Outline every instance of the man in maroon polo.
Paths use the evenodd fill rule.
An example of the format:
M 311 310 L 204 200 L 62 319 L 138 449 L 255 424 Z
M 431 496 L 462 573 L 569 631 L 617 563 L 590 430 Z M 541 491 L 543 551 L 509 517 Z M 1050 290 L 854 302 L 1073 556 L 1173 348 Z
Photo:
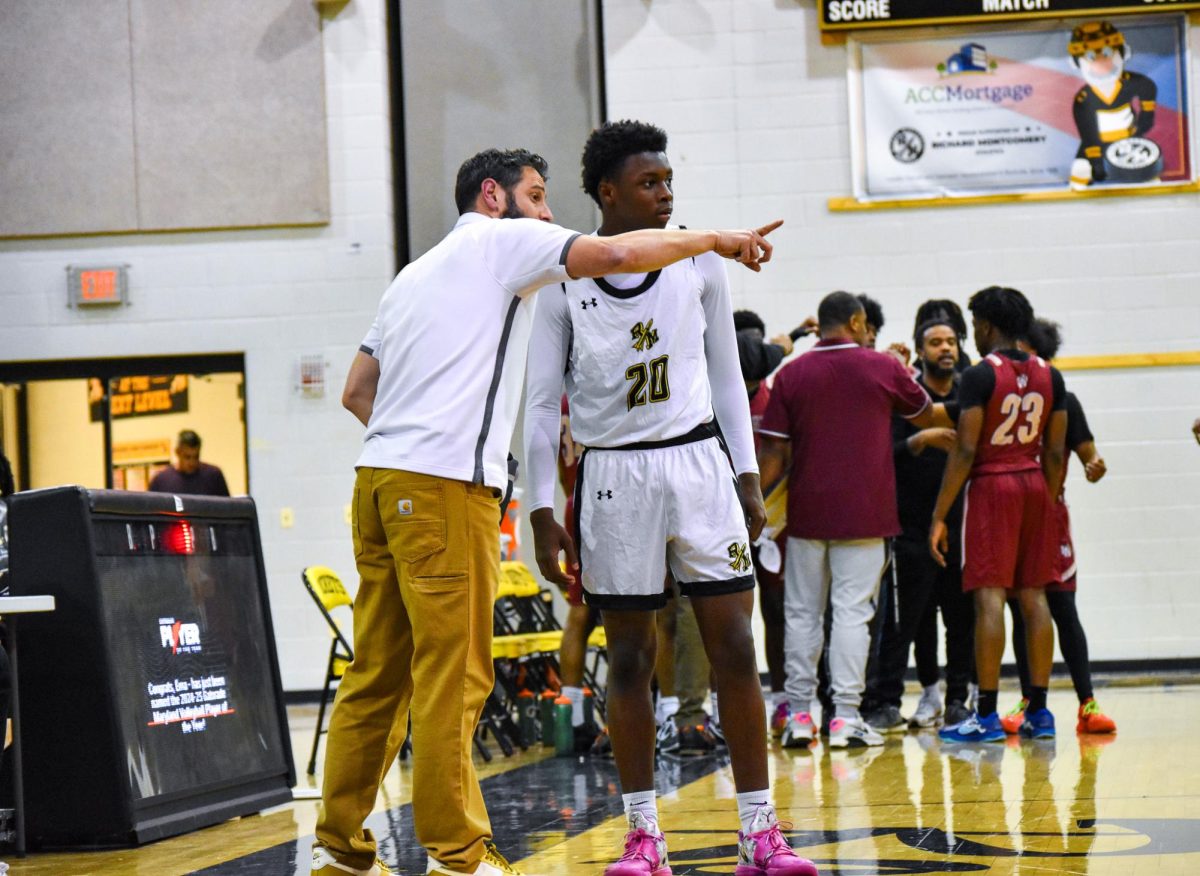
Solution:
M 863 304 L 855 295 L 838 291 L 825 296 L 818 310 L 821 342 L 777 373 L 761 427 L 760 467 L 762 483 L 771 483 L 790 466 L 785 583 L 785 647 L 787 700 L 791 711 L 782 739 L 784 747 L 806 747 L 816 735 L 811 714 L 817 683 L 817 663 L 824 644 L 824 611 L 828 600 L 833 612 L 829 657 L 835 713 L 829 727 L 831 748 L 882 744 L 882 739 L 859 715 L 869 644 L 869 626 L 887 556 L 886 540 L 899 533 L 891 439 L 891 418 L 894 410 L 919 428 L 951 425 L 943 407 L 932 405 L 927 394 L 895 356 L 863 348 L 868 332 Z

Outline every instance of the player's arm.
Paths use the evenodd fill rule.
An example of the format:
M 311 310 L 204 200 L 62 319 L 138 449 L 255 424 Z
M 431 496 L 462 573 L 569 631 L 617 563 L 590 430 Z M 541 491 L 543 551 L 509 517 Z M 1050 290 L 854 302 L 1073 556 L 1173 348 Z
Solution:
M 360 349 L 356 354 L 351 364 L 342 396 L 342 403 L 365 427 L 369 421 L 377 391 L 380 372 L 379 362 L 374 356 Z
M 1056 368 L 1050 367 L 1053 398 L 1051 400 L 1051 410 L 1043 438 L 1042 466 L 1051 498 L 1057 497 L 1062 489 L 1065 473 L 1067 435 L 1069 426 L 1068 397 L 1062 375 Z
M 1102 479 L 1107 472 L 1107 467 L 1104 459 L 1099 453 L 1094 441 L 1085 441 L 1071 448 L 1083 464 L 1086 478 L 1089 482 L 1094 483 Z
M 730 453 L 738 483 L 751 541 L 757 540 L 767 519 L 756 462 L 749 404 L 741 369 L 736 334 L 733 323 L 731 298 L 725 266 L 710 255 L 697 260 L 697 265 L 704 278 L 701 300 L 706 322 L 704 337 L 705 356 L 714 412 Z
M 791 458 L 791 443 L 788 438 L 776 435 L 760 432 L 760 443 L 758 453 L 758 459 L 761 483 L 767 484 L 769 490 L 786 475 L 790 468 Z
M 754 230 L 713 231 L 681 229 L 644 229 L 606 237 L 594 236 L 581 236 L 572 243 L 566 257 L 566 270 L 572 278 L 597 277 L 615 273 L 643 273 L 659 269 L 680 260 L 710 252 L 739 262 L 754 271 L 759 271 L 762 264 L 770 260 L 773 248 L 765 237 L 782 224 L 781 219 Z
M 929 404 L 915 416 L 908 418 L 909 422 L 920 430 L 953 430 L 955 426 L 955 421 L 943 402 Z
M 1073 451 L 1083 464 L 1087 481 L 1094 483 L 1103 478 L 1107 470 L 1105 461 L 1099 454 L 1082 405 L 1077 396 L 1072 393 L 1066 393 L 1067 429 L 1066 440 L 1067 454 Z
M 940 566 L 946 567 L 945 553 L 948 549 L 948 531 L 945 521 L 971 471 L 984 418 L 984 407 L 976 406 L 962 411 L 958 423 L 956 443 L 949 453 L 931 524 L 929 543 L 930 553 Z
M 525 387 L 524 443 L 526 471 L 529 492 L 530 522 L 534 535 L 536 561 L 544 579 L 565 586 L 573 583 L 578 564 L 575 546 L 567 530 L 555 520 L 553 507 L 561 426 L 561 398 L 570 326 L 565 294 L 560 286 L 549 286 L 540 291 L 531 334 Z M 565 573 L 559 566 L 559 553 L 566 554 L 568 568 Z

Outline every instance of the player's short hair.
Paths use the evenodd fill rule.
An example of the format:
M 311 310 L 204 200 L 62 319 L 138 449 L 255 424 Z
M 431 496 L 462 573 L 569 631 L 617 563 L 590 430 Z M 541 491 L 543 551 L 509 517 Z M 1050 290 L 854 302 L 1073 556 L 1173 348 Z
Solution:
M 865 294 L 858 294 L 857 297 L 862 304 L 866 316 L 866 320 L 869 325 L 874 326 L 877 331 L 883 327 L 885 322 L 882 306 L 878 301 Z
M 548 180 L 548 163 L 539 155 L 523 148 L 504 150 L 492 148 L 480 152 L 463 162 L 457 173 L 454 195 L 457 209 L 461 215 L 472 209 L 479 194 L 482 183 L 487 179 L 495 179 L 509 195 L 522 177 L 525 167 L 531 167 L 544 178 Z
M 1013 340 L 1023 339 L 1027 337 L 1033 318 L 1033 308 L 1024 294 L 1015 289 L 997 286 L 991 286 L 977 292 L 969 299 L 968 308 L 976 318 L 984 319 L 1004 335 Z
M 585 144 L 582 159 L 582 188 L 599 206 L 600 202 L 598 191 L 600 181 L 612 178 L 630 156 L 648 152 L 658 153 L 666 151 L 668 139 L 665 130 L 650 124 L 629 119 L 605 123 L 593 130 Z
M 819 305 L 817 314 L 819 326 L 822 331 L 834 329 L 847 325 L 852 317 L 856 314 L 865 311 L 864 305 L 856 295 L 843 291 L 834 291 L 823 298 Z
M 943 321 L 953 329 L 958 337 L 960 343 L 967 338 L 967 326 L 961 309 L 957 303 L 949 299 L 931 299 L 924 302 L 918 307 L 914 321 L 914 338 L 919 346 L 920 327 L 925 323 L 935 319 Z
M 756 329 L 765 336 L 765 324 L 759 315 L 751 310 L 745 309 L 734 311 L 733 316 L 735 331 L 739 332 L 748 329 Z
M 920 324 L 916 329 L 913 337 L 915 348 L 919 351 L 923 346 L 926 333 L 934 327 L 943 326 L 948 328 L 955 333 L 957 340 L 957 332 L 955 326 L 948 319 L 941 317 L 934 317 Z
M 1043 318 L 1035 318 L 1030 326 L 1026 339 L 1029 345 L 1038 356 L 1047 361 L 1054 359 L 1058 352 L 1062 342 L 1061 327 L 1059 323 Z
M 187 429 L 179 432 L 177 442 L 179 446 L 183 446 L 199 450 L 201 446 L 201 440 L 199 435 L 193 430 Z

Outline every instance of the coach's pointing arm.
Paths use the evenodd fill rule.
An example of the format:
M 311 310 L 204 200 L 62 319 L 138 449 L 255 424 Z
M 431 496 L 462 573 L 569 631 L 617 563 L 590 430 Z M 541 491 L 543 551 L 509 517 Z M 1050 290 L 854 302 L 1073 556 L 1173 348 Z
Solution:
M 605 237 L 585 235 L 575 239 L 569 250 L 566 263 L 567 272 L 573 278 L 592 278 L 614 273 L 643 273 L 659 269 L 680 260 L 711 252 L 741 263 L 751 270 L 760 271 L 762 264 L 770 260 L 773 248 L 765 237 L 780 226 L 784 220 L 777 220 L 755 230 L 710 231 L 681 229 L 645 229 Z

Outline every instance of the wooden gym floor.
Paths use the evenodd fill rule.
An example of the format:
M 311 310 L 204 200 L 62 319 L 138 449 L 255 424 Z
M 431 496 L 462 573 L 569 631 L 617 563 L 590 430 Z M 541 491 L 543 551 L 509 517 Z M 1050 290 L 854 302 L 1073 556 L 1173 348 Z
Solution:
M 1075 699 L 1068 689 L 1052 690 L 1050 702 L 1061 733 L 1056 741 L 964 746 L 942 745 L 933 732 L 891 735 L 883 748 L 833 752 L 820 745 L 799 753 L 771 746 L 773 789 L 781 818 L 791 823 L 791 842 L 819 864 L 823 876 L 927 874 L 1057 874 L 1185 876 L 1200 873 L 1200 747 L 1190 734 L 1200 727 L 1200 684 L 1184 683 L 1102 687 L 1099 702 L 1120 726 L 1117 737 L 1077 737 L 1074 731 Z M 559 759 L 533 751 L 479 765 L 498 846 L 528 874 L 598 874 L 619 853 L 624 827 L 615 770 L 610 760 Z M 14 876 L 81 876 L 85 874 L 204 874 L 212 876 L 307 874 L 317 802 L 301 800 L 274 810 L 140 848 L 99 853 L 33 854 L 22 862 L 9 859 Z M 660 812 L 676 876 L 731 873 L 735 862 L 736 820 L 731 772 L 724 757 L 660 758 Z M 424 873 L 425 855 L 412 839 L 407 766 L 391 769 L 369 825 L 381 839 L 381 855 L 401 873 Z M 291 709 L 293 745 L 298 758 L 306 762 L 316 708 Z M 906 712 L 915 706 L 915 694 L 908 695 Z

